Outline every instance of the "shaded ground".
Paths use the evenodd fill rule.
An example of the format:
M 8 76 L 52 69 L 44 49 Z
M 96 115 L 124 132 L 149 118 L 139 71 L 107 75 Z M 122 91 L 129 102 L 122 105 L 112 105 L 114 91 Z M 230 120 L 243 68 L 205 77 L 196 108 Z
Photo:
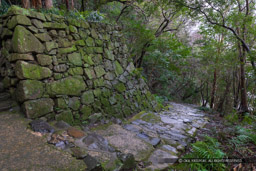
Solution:
M 85 166 L 84 161 L 79 161 L 74 158 L 69 154 L 54 148 L 46 143 L 46 138 L 34 135 L 31 131 L 27 130 L 27 126 L 30 121 L 25 119 L 17 114 L 6 112 L 2 112 L 0 115 L 0 171 L 19 170 L 31 170 L 40 171 L 63 170 L 84 170 Z

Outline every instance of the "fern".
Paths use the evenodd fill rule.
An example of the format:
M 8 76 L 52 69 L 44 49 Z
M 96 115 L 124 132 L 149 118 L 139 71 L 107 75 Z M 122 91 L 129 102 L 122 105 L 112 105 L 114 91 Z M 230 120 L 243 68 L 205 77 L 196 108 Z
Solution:
M 187 154 L 182 158 L 187 159 L 185 158 L 190 159 L 196 158 L 201 159 L 210 159 L 219 158 L 221 159 L 225 157 L 227 155 L 220 149 L 220 143 L 215 139 L 208 136 L 204 136 L 204 141 L 199 141 L 195 143 L 192 144 L 192 152 L 188 154 Z M 187 163 L 186 167 L 185 165 L 184 167 L 188 169 L 197 170 L 225 170 L 225 164 L 223 163 Z

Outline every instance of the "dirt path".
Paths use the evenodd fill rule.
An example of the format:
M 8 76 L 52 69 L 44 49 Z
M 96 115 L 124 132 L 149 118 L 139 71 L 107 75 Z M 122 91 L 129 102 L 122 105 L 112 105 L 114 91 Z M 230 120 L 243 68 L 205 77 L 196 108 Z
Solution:
M 49 171 L 54 170 L 84 170 L 85 166 L 84 161 L 79 161 L 74 158 L 68 153 L 58 150 L 47 144 L 46 138 L 34 135 L 32 131 L 27 130 L 27 126 L 30 121 L 25 119 L 20 115 L 7 112 L 2 112 L 0 115 L 0 171 L 21 170 Z

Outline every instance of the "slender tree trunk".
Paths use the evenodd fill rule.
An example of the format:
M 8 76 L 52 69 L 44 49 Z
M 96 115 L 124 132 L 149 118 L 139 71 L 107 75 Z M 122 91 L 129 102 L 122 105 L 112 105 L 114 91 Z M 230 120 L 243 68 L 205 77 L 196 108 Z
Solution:
M 228 80 L 226 82 L 226 86 L 223 96 L 220 100 L 217 111 L 221 113 L 223 112 L 223 106 L 226 100 L 229 93 L 229 92 L 231 85 L 231 81 L 228 77 Z M 220 115 L 223 116 L 223 114 Z
M 213 108 L 214 107 L 215 95 L 217 84 L 216 85 L 217 79 L 217 70 L 215 67 L 214 74 L 213 83 L 212 87 L 211 98 L 210 108 Z
M 67 10 L 69 10 L 69 0 L 65 0 Z
M 241 101 L 241 105 L 240 109 L 241 113 L 244 113 L 250 111 L 248 110 L 247 95 L 246 87 L 245 70 L 245 65 L 246 59 L 245 61 L 246 56 L 244 51 L 240 45 L 240 42 L 239 45 L 239 50 L 240 66 L 240 82 L 241 86 L 240 84 Z
M 74 0 L 71 0 L 71 10 L 74 10 Z
M 45 0 L 45 5 L 46 9 L 49 9 L 53 7 L 53 3 L 52 0 Z
M 30 8 L 30 1 L 28 0 L 22 0 L 22 4 L 23 8 L 27 8 L 26 9 Z

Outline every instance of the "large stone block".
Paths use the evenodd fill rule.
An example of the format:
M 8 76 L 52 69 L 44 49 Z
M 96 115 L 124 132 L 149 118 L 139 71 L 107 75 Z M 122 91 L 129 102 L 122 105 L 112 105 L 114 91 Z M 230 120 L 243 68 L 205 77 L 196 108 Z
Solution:
M 82 66 L 83 63 L 81 57 L 80 53 L 71 53 L 73 54 L 69 54 L 68 57 L 69 62 L 76 66 Z
M 18 16 L 14 16 L 8 21 L 7 25 L 8 29 L 13 29 L 16 25 L 20 24 L 18 25 L 24 25 L 28 26 L 31 25 L 31 22 L 29 18 L 23 15 L 16 15 Z
M 32 119 L 40 117 L 52 112 L 53 112 L 53 108 L 54 104 L 53 100 L 49 98 L 41 98 L 43 99 L 31 100 L 24 102 L 23 107 L 23 109 L 25 113 L 28 118 L 32 118 Z
M 20 81 L 17 87 L 16 92 L 16 98 L 21 102 L 25 101 L 26 100 L 31 100 L 41 98 L 43 95 L 45 90 L 44 85 L 42 82 L 35 80 L 23 80 L 21 81 Z
M 84 92 L 81 97 L 81 102 L 84 104 L 90 104 L 94 102 L 94 96 L 93 91 L 89 90 L 91 91 Z
M 82 91 L 83 91 L 86 89 L 86 85 L 82 77 L 80 76 L 75 76 L 73 77 L 69 77 L 56 81 L 55 81 L 51 83 L 46 84 L 46 89 L 47 93 L 51 96 L 60 95 L 80 95 Z
M 17 64 L 16 65 L 15 70 L 16 74 L 19 79 L 34 79 L 39 80 L 47 78 L 51 76 L 52 75 L 52 71 L 48 68 L 39 66 L 34 64 L 31 64 L 23 61 L 19 61 L 15 63 Z
M 25 53 L 32 52 L 41 53 L 43 52 L 45 48 L 43 44 L 29 31 L 24 27 L 19 25 L 17 26 L 16 26 L 12 40 L 12 47 L 14 52 L 21 53 Z

